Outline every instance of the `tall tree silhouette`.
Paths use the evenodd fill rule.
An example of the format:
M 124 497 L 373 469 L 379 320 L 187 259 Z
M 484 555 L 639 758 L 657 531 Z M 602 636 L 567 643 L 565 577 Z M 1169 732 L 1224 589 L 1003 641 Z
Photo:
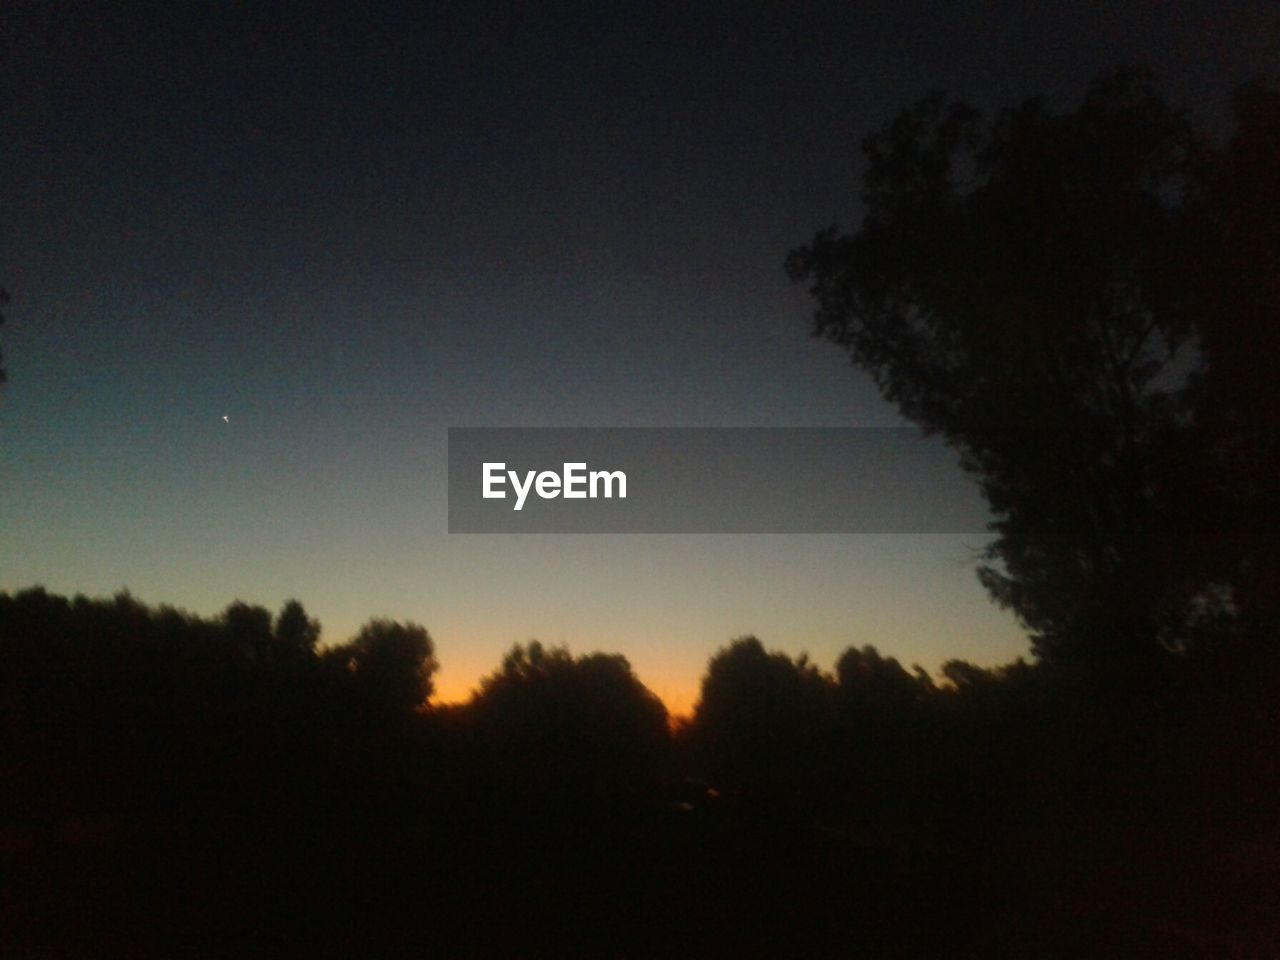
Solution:
M 1280 367 L 1280 160 L 1280 92 L 1255 83 L 1238 89 L 1234 101 L 1237 124 L 1235 134 L 1208 171 L 1204 187 L 1193 208 L 1200 242 L 1182 259 L 1182 270 L 1196 281 L 1189 289 L 1200 349 L 1206 362 L 1192 390 L 1200 416 L 1187 472 L 1195 481 L 1186 488 L 1183 516 L 1206 547 L 1197 556 L 1205 564 L 1200 576 L 1232 587 L 1231 603 L 1248 614 L 1257 636 L 1273 633 L 1280 615 L 1280 516 L 1274 506 L 1280 498 L 1280 380 L 1274 372 Z
M 978 573 L 995 600 L 1012 608 L 1032 631 L 1034 648 L 1044 658 L 1141 675 L 1164 650 L 1188 645 L 1192 607 L 1213 593 L 1206 576 L 1188 576 L 1189 564 L 1169 561 L 1201 549 L 1185 524 L 1186 486 L 1179 470 L 1201 413 L 1188 374 L 1253 341 L 1255 325 L 1241 321 L 1221 337 L 1230 348 L 1211 345 L 1201 294 L 1232 269 L 1205 255 L 1204 229 L 1225 229 L 1204 187 L 1225 164 L 1161 99 L 1142 72 L 1127 71 L 1096 81 L 1076 111 L 1057 115 L 1035 99 L 987 121 L 969 107 L 934 94 L 865 142 L 864 220 L 851 236 L 828 228 L 787 258 L 792 279 L 809 282 L 817 305 L 813 330 L 846 349 L 904 414 L 960 451 L 963 467 L 977 477 L 994 516 L 992 544 Z M 1263 246 L 1274 253 L 1274 236 L 1258 232 Z

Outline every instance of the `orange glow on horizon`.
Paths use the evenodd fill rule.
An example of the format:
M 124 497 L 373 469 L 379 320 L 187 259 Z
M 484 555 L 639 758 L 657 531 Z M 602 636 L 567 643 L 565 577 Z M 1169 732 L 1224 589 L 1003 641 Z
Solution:
M 662 701 L 667 710 L 670 723 L 674 725 L 691 717 L 697 697 L 696 689 L 686 689 L 669 684 L 656 685 L 646 684 L 647 688 Z M 479 678 L 469 681 L 455 680 L 436 683 L 436 688 L 429 700 L 431 706 L 462 706 L 469 703 L 479 688 Z

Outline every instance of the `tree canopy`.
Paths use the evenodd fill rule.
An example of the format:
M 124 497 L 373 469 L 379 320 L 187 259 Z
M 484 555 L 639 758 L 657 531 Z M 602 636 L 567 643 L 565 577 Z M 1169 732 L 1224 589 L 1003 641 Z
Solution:
M 1257 383 L 1258 396 L 1274 394 L 1259 369 L 1276 356 L 1274 283 L 1277 245 L 1274 223 L 1243 202 L 1245 189 L 1274 197 L 1278 164 L 1263 161 L 1276 136 L 1276 97 L 1257 88 L 1238 99 L 1239 134 L 1226 148 L 1214 148 L 1161 99 L 1144 73 L 1126 71 L 1097 80 L 1076 110 L 1055 114 L 1038 98 L 989 118 L 938 93 L 907 110 L 865 143 L 864 220 L 851 235 L 825 229 L 787 258 L 791 278 L 808 282 L 817 306 L 813 330 L 844 348 L 906 416 L 959 450 L 963 467 L 977 478 L 995 519 L 980 578 L 997 601 L 1013 609 L 1032 632 L 1035 652 L 1052 661 L 1144 669 L 1164 651 L 1192 646 L 1206 605 L 1233 610 L 1239 603 L 1240 567 L 1186 559 L 1221 555 L 1211 530 L 1187 521 L 1188 502 L 1213 497 L 1210 513 L 1229 513 L 1234 494 L 1188 464 L 1226 457 L 1252 481 L 1274 489 L 1258 459 L 1235 454 L 1246 418 L 1226 416 L 1233 383 Z M 1258 369 L 1242 379 L 1229 368 L 1252 364 Z M 1236 301 L 1216 299 L 1226 289 Z
M 617 654 L 594 653 L 575 657 L 563 646 L 546 647 L 536 640 L 525 645 L 517 644 L 505 655 L 499 668 L 482 680 L 473 701 L 476 717 L 491 753 L 503 757 L 507 769 L 519 771 L 526 788 L 533 782 L 553 782 L 554 792 L 614 791 L 632 789 L 640 771 L 650 771 L 661 765 L 668 736 L 666 709 L 660 700 L 639 681 L 626 658 Z
M 425 627 L 412 622 L 401 623 L 384 618 L 374 618 L 366 623 L 352 640 L 327 652 L 328 659 L 343 665 L 355 678 L 357 687 L 378 709 L 396 712 L 411 710 L 424 704 L 434 690 L 433 677 L 439 666 L 434 654 L 434 644 Z
M 768 651 L 757 637 L 745 636 L 716 651 L 708 663 L 689 736 L 695 753 L 718 781 L 760 802 L 793 806 L 803 792 L 798 785 L 811 779 L 822 765 L 834 710 L 834 683 L 803 654 L 794 659 L 782 651 Z

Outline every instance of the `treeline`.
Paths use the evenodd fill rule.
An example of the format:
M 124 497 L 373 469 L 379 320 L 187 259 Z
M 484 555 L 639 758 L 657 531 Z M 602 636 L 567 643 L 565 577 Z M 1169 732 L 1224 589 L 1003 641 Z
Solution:
M 845 650 L 829 674 L 806 659 L 766 650 L 756 638 L 744 638 L 721 650 L 709 664 L 696 714 L 681 736 L 695 767 L 749 804 L 807 821 L 841 826 L 865 837 L 935 852 L 988 857 L 1001 848 L 1030 867 L 1053 870 L 1078 857 L 1111 854 L 1132 859 L 1194 849 L 1244 850 L 1277 825 L 1272 805 L 1254 803 L 1280 785 L 1275 761 L 1276 679 L 1275 665 L 1244 678 L 1216 673 L 1207 663 L 1171 657 L 1161 674 L 1120 700 L 1080 685 L 1076 675 L 1021 661 L 989 670 L 956 659 L 945 664 L 939 681 L 918 666 L 909 670 L 870 646 Z
M 348 839 L 382 830 L 391 808 L 439 828 L 440 818 L 536 821 L 544 810 L 558 804 L 647 803 L 660 796 L 676 772 L 666 709 L 636 678 L 624 657 L 597 653 L 579 657 L 535 642 L 513 648 L 465 707 L 428 707 L 438 666 L 433 640 L 421 625 L 372 619 L 347 643 L 321 648 L 319 624 L 294 600 L 277 614 L 237 601 L 215 618 L 197 617 L 169 607 L 151 608 L 123 593 L 110 600 L 60 597 L 34 589 L 0 597 L 0 702 L 4 708 L 3 818 L 11 842 L 85 839 L 109 845 L 159 830 L 182 835 L 259 833 L 275 842 L 281 832 L 335 817 L 352 826 Z
M 1047 660 L 986 669 L 956 659 L 943 665 L 939 679 L 867 647 L 844 650 L 831 673 L 745 637 L 711 658 L 693 719 L 678 734 L 682 762 L 716 785 L 757 836 L 773 831 L 807 835 L 820 851 L 804 863 L 876 878 L 869 890 L 855 882 L 852 895 L 950 931 L 951 936 L 914 945 L 919 956 L 1269 956 L 1280 946 L 1271 893 L 1280 887 L 1280 663 L 1273 649 L 1244 665 L 1235 650 L 1171 651 L 1119 690 L 1113 675 Z M 818 894 L 848 904 L 846 880 L 827 875 Z M 910 931 L 893 930 L 888 956 L 912 955 Z
M 345 644 L 320 647 L 320 625 L 294 600 L 277 613 L 238 602 L 210 620 L 167 607 L 151 608 L 123 593 L 110 600 L 68 599 L 36 589 L 0 597 L 6 822 L 54 823 L 93 812 L 164 821 L 195 815 L 260 818 L 274 808 L 412 785 L 423 803 L 461 788 L 472 806 L 517 793 L 521 802 L 662 802 L 684 778 L 706 779 L 734 809 L 946 846 L 979 829 L 1006 832 L 1028 817 L 1043 831 L 1052 815 L 1101 816 L 1084 797 L 1137 791 L 1149 808 L 1125 829 L 1161 833 L 1172 816 L 1191 817 L 1210 800 L 1202 778 L 1214 767 L 1214 798 L 1261 789 L 1237 780 L 1273 776 L 1275 669 L 1226 675 L 1210 661 L 1175 657 L 1122 698 L 1081 686 L 1076 675 L 1021 661 L 995 670 L 950 660 L 937 680 L 919 666 L 908 669 L 870 646 L 846 649 L 829 673 L 808 659 L 768 650 L 753 636 L 734 641 L 710 659 L 693 718 L 675 725 L 621 655 L 577 655 L 535 642 L 514 647 L 464 706 L 428 707 L 438 664 L 431 635 L 420 625 L 373 619 Z M 1225 817 L 1239 832 L 1244 843 L 1249 824 Z
M 974 888 L 1022 899 L 1081 896 L 1085 911 L 1100 909 L 1106 882 L 1147 893 L 1181 871 L 1216 880 L 1190 904 L 1169 893 L 1152 915 L 1213 912 L 1228 897 L 1244 930 L 1264 923 L 1250 912 L 1277 865 L 1258 853 L 1276 836 L 1275 670 L 1228 677 L 1209 663 L 1171 656 L 1161 675 L 1123 699 L 1081 687 L 1077 675 L 1021 662 L 990 670 L 953 660 L 938 679 L 866 647 L 846 649 L 831 671 L 742 637 L 710 660 L 693 718 L 675 725 L 621 656 L 518 644 L 463 706 L 428 707 L 438 663 L 430 634 L 418 624 L 371 620 L 348 643 L 322 648 L 319 624 L 292 600 L 278 614 L 237 602 L 215 619 L 146 606 L 124 593 L 110 600 L 68 599 L 34 589 L 0 596 L 2 854 L 56 915 L 85 876 L 123 898 L 102 915 L 143 916 L 214 935 L 213 902 L 254 942 L 263 929 L 299 930 L 281 919 L 291 910 L 305 927 L 343 904 L 365 931 L 418 929 L 401 915 L 406 898 L 449 903 L 452 935 L 466 940 L 469 920 L 499 904 L 535 931 L 593 930 L 606 939 L 629 927 L 637 904 L 690 935 L 712 916 L 725 937 L 783 893 L 820 905 L 855 891 L 868 900 L 831 929 L 868 922 L 888 884 L 963 912 Z M 578 921 L 562 915 L 567 897 L 593 905 Z

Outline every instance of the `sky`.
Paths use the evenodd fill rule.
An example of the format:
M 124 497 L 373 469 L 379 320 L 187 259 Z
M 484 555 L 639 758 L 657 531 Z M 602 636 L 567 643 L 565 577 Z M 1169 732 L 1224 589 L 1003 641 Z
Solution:
M 374 615 L 424 623 L 436 641 L 440 698 L 460 700 L 513 643 L 530 640 L 626 654 L 641 679 L 679 713 L 691 708 L 708 656 L 742 633 L 829 667 L 844 647 L 867 644 L 933 671 L 953 656 L 989 666 L 1027 653 L 1028 639 L 1013 618 L 990 603 L 973 574 L 983 536 L 449 535 L 441 484 L 448 426 L 903 426 L 897 414 L 837 349 L 809 336 L 811 305 L 783 272 L 784 255 L 827 224 L 856 227 L 860 142 L 933 88 L 992 111 L 1038 94 L 1069 108 L 1096 74 L 1130 62 L 1149 66 L 1169 98 L 1215 136 L 1227 130 L 1232 85 L 1280 64 L 1280 11 L 1273 2 L 697 4 L 344 5 L 168 4 L 38 4 L 18 0 L 0 13 L 0 281 L 12 296 L 0 341 L 9 380 L 0 390 L 0 588 L 106 595 L 126 587 L 141 599 L 212 615 L 236 598 L 274 608 L 297 596 L 338 643 Z M 956 489 L 979 496 L 957 467 Z

